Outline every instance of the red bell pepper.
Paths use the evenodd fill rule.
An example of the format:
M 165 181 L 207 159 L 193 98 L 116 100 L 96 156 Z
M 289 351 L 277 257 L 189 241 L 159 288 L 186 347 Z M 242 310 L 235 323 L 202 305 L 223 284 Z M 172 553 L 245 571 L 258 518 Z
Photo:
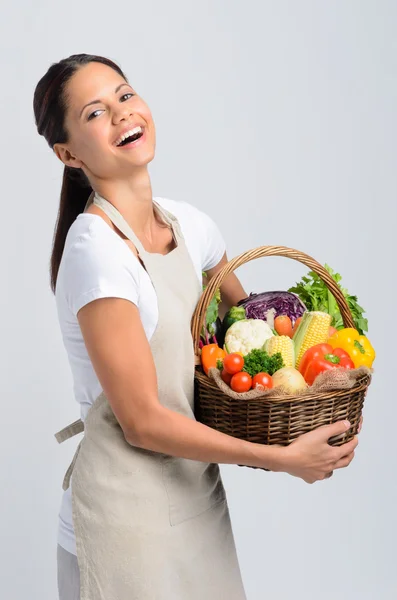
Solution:
M 354 364 L 349 355 L 349 354 L 340 348 L 333 349 L 330 344 L 317 344 L 307 350 L 302 358 L 299 369 L 305 380 L 310 385 L 312 385 L 317 376 L 322 372 L 336 368 L 355 369 Z

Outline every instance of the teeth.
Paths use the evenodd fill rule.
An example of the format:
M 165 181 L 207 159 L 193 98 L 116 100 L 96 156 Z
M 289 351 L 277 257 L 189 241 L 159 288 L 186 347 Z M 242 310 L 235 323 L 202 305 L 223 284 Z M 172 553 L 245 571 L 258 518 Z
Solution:
M 125 139 L 138 133 L 141 133 L 142 131 L 142 127 L 140 126 L 138 126 L 130 130 L 124 134 L 117 140 L 116 144 L 117 146 L 121 144 Z

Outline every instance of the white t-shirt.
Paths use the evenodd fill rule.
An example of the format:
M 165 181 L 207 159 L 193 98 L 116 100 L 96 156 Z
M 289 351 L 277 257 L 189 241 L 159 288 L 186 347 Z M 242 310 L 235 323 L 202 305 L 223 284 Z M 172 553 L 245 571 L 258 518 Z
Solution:
M 106 297 L 118 297 L 127 299 L 137 305 L 146 335 L 150 339 L 157 325 L 158 311 L 156 294 L 148 274 L 123 240 L 99 215 L 81 212 L 76 218 L 68 232 L 58 274 L 55 298 L 62 337 L 72 372 L 74 396 L 80 407 L 81 420 L 84 420 L 91 405 L 100 394 L 102 389 L 86 349 L 77 318 L 77 312 L 86 304 L 96 299 Z M 155 196 L 155 201 L 178 219 L 190 255 L 200 283 L 202 279 L 202 272 L 217 266 L 225 251 L 225 242 L 215 222 L 205 213 L 188 203 Z M 63 495 L 59 518 L 58 543 L 68 551 L 76 555 L 75 540 L 72 521 L 71 486 Z

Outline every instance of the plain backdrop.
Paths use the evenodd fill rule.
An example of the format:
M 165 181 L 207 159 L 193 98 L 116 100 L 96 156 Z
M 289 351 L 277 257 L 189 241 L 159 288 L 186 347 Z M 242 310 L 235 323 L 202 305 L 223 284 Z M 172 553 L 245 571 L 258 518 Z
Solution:
M 0 597 L 9 600 L 56 600 L 56 533 L 62 478 L 78 442 L 77 438 L 59 447 L 52 434 L 79 416 L 69 366 L 59 330 L 54 297 L 50 291 L 48 265 L 61 185 L 62 165 L 35 129 L 32 105 L 34 87 L 51 63 L 75 53 L 101 54 L 116 60 L 151 108 L 157 128 L 157 155 L 150 167 L 154 194 L 188 201 L 207 212 L 221 227 L 230 257 L 259 245 L 276 244 L 300 249 L 343 274 L 343 284 L 358 297 L 368 314 L 370 339 L 378 352 L 374 379 L 367 396 L 359 448 L 351 466 L 312 486 L 292 477 L 230 466 L 222 467 L 248 600 L 301 600 L 391 600 L 397 597 L 396 551 L 397 517 L 395 341 L 396 287 L 396 198 L 397 4 L 391 0 L 285 1 L 241 0 L 77 2 L 29 1 L 2 4 L 0 30 L 1 63 L 1 295 L 1 366 Z M 266 258 L 240 268 L 238 274 L 249 292 L 289 288 L 308 270 L 290 259 Z

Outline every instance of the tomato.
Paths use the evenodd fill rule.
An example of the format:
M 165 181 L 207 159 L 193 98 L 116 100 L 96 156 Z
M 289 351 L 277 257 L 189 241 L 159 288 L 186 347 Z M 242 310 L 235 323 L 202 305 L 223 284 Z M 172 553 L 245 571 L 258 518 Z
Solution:
M 263 373 L 259 373 L 254 376 L 252 384 L 252 388 L 255 389 L 259 384 L 259 386 L 263 386 L 265 389 L 269 389 L 273 388 L 273 382 L 272 378 L 269 374 L 262 372 Z
M 221 373 L 221 377 L 224 382 L 229 385 L 230 385 L 231 379 L 232 379 L 232 375 L 228 373 L 224 370 Z
M 244 365 L 244 361 L 243 357 L 239 354 L 235 353 L 231 353 L 226 355 L 223 360 L 223 364 L 224 370 L 228 373 L 233 375 L 239 372 L 243 369 Z
M 274 321 L 274 328 L 279 336 L 285 335 L 291 338 L 293 334 L 292 327 L 292 323 L 290 317 L 286 315 L 281 315 L 276 317 Z
M 244 372 L 238 372 L 232 376 L 230 385 L 233 391 L 240 393 L 245 392 L 251 389 L 252 383 L 252 378 L 248 373 Z

